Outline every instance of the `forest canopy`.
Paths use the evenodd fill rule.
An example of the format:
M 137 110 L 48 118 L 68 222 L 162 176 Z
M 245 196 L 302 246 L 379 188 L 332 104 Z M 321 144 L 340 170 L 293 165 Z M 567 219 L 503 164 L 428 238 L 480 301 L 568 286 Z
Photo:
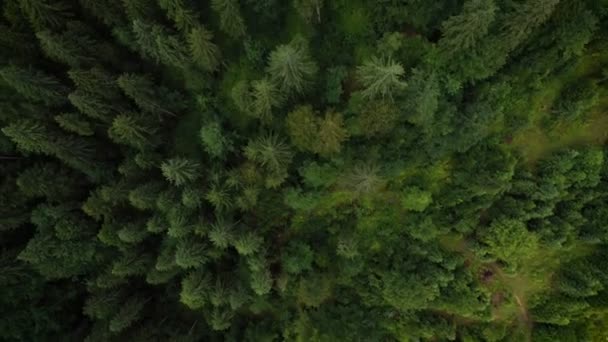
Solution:
M 608 329 L 608 0 L 3 0 L 0 5 L 0 341 L 244 341 L 257 342 L 290 341 L 607 341 Z

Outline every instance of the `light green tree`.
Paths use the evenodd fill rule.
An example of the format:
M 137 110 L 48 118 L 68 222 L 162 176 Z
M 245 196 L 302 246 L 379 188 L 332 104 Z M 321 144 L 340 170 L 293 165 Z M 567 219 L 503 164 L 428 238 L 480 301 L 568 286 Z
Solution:
M 174 184 L 178 186 L 184 185 L 195 180 L 201 176 L 201 172 L 200 165 L 193 161 L 183 158 L 173 158 L 166 161 L 161 164 L 161 169 L 163 174 L 167 180 Z
M 298 94 L 302 94 L 311 84 L 318 70 L 317 64 L 312 59 L 309 52 L 306 41 L 299 37 L 297 37 L 288 44 L 284 45 L 280 45 L 273 50 L 270 55 L 267 69 L 272 81 L 276 83 L 281 91 L 289 95 Z
M 199 25 L 191 30 L 187 38 L 192 58 L 195 63 L 202 68 L 209 71 L 213 71 L 218 68 L 220 59 L 220 51 L 217 45 L 212 41 L 213 37 L 212 32 Z
M 397 62 L 395 62 L 390 58 L 379 58 L 375 56 L 357 68 L 357 76 L 359 81 L 363 87 L 362 94 L 367 99 L 378 98 L 387 98 L 392 99 L 393 95 L 405 89 L 406 82 L 401 79 L 405 73 L 403 66 Z

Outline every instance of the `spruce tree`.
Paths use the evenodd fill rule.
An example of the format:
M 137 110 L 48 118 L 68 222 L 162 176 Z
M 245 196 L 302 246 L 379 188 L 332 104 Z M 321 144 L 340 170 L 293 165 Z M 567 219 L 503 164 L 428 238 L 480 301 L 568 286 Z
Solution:
M 163 174 L 167 180 L 176 185 L 180 186 L 193 181 L 200 177 L 202 171 L 199 164 L 193 161 L 183 158 L 174 158 L 166 161 L 162 163 L 161 168 Z
M 363 96 L 367 98 L 387 98 L 392 99 L 393 94 L 405 88 L 406 84 L 402 79 L 405 72 L 402 66 L 398 63 L 389 58 L 383 58 L 373 57 L 369 60 L 357 68 L 357 73 L 358 79 L 364 88 L 362 91 Z
M 188 42 L 192 59 L 197 65 L 206 70 L 213 71 L 218 68 L 220 60 L 220 51 L 217 45 L 212 41 L 213 37 L 213 34 L 202 26 L 199 26 L 192 28 L 187 37 Z
M 267 70 L 273 82 L 277 84 L 280 90 L 288 94 L 302 94 L 310 85 L 317 72 L 318 68 L 316 64 L 312 59 L 308 50 L 307 43 L 301 37 L 297 37 L 288 44 L 278 46 L 270 53 Z
M 58 79 L 44 72 L 30 68 L 22 68 L 14 65 L 10 65 L 0 68 L 0 75 L 8 85 L 15 89 L 18 93 L 27 99 L 43 103 L 50 106 L 65 104 L 68 90 Z
M 246 27 L 243 18 L 242 18 L 240 6 L 237 0 L 212 0 L 211 5 L 212 9 L 219 14 L 221 29 L 230 36 L 235 39 L 245 35 Z

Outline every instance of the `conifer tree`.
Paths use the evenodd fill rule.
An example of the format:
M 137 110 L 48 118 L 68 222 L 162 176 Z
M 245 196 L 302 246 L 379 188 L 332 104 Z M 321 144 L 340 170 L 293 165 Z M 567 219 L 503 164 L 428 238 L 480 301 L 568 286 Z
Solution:
M 68 90 L 58 79 L 41 71 L 30 68 L 25 69 L 12 65 L 5 66 L 0 69 L 0 75 L 8 85 L 15 89 L 20 94 L 24 97 L 30 100 L 41 102 L 47 105 L 60 105 L 66 102 L 66 97 Z
M 241 112 L 249 114 L 250 112 L 253 99 L 251 88 L 249 82 L 245 80 L 241 80 L 234 85 L 231 91 L 231 98 L 236 106 Z
M 272 287 L 273 282 L 271 274 L 268 270 L 262 270 L 251 273 L 251 287 L 254 292 L 259 296 L 265 295 L 269 293 Z
M 27 16 L 34 30 L 42 30 L 46 28 L 58 28 L 62 26 L 68 18 L 73 16 L 72 10 L 69 4 L 63 1 L 37 0 L 24 0 L 19 2 L 21 8 Z
M 63 129 L 69 132 L 75 133 L 82 136 L 91 136 L 94 134 L 93 125 L 85 117 L 75 111 L 70 113 L 63 113 L 55 116 L 54 118 L 58 125 Z
M 79 193 L 84 186 L 80 180 L 76 179 L 75 175 L 70 170 L 55 163 L 46 162 L 36 164 L 22 171 L 16 181 L 20 191 L 25 195 L 29 197 L 38 197 L 43 196 L 50 200 L 63 200 L 71 197 Z
M 199 26 L 192 28 L 187 37 L 191 55 L 194 62 L 203 69 L 210 71 L 214 71 L 218 68 L 220 59 L 220 51 L 217 45 L 212 41 L 213 37 L 213 34 L 202 26 Z
M 141 20 L 135 20 L 133 23 L 133 29 L 139 49 L 143 57 L 151 58 L 158 63 L 163 63 L 180 68 L 187 66 L 189 59 L 189 52 L 179 36 L 171 34 L 161 26 L 147 23 Z
M 131 204 L 136 208 L 143 210 L 150 209 L 154 209 L 156 205 L 157 198 L 164 186 L 162 182 L 149 182 L 136 187 L 129 192 L 129 200 Z
M 190 272 L 187 276 L 182 279 L 180 297 L 180 301 L 190 308 L 193 309 L 201 309 L 208 301 L 207 297 L 211 286 L 209 277 L 201 269 Z
M 364 88 L 362 93 L 365 98 L 387 98 L 391 99 L 394 93 L 404 89 L 406 85 L 405 81 L 401 80 L 404 74 L 404 68 L 398 63 L 389 58 L 379 58 L 375 56 L 357 68 L 357 73 L 358 79 Z
M 40 42 L 41 48 L 48 57 L 59 62 L 64 63 L 72 67 L 77 67 L 85 65 L 90 65 L 96 62 L 95 51 L 99 46 L 95 40 L 89 36 L 89 32 L 79 23 L 71 23 L 66 31 L 60 34 L 54 33 L 48 30 L 37 32 L 36 36 Z
M 176 185 L 180 186 L 193 181 L 200 177 L 201 175 L 200 165 L 193 161 L 183 158 L 174 158 L 166 161 L 162 163 L 161 168 L 163 174 L 167 180 Z
M 286 124 L 291 140 L 292 144 L 301 150 L 306 151 L 312 150 L 316 143 L 318 128 L 318 121 L 312 108 L 313 107 L 309 106 L 301 106 L 290 112 L 287 117 Z
M 107 100 L 117 101 L 121 99 L 121 93 L 116 81 L 116 77 L 106 70 L 99 67 L 94 67 L 90 69 L 73 69 L 68 71 L 68 75 L 78 89 L 91 94 L 95 94 Z
M 197 24 L 198 20 L 196 13 L 185 5 L 183 0 L 158 0 L 159 5 L 166 13 L 169 18 L 175 22 L 176 28 L 184 32 L 187 32 L 191 29 Z
M 135 296 L 128 299 L 115 315 L 112 318 L 109 323 L 109 330 L 112 332 L 118 332 L 122 331 L 128 327 L 141 318 L 144 307 L 147 301 L 140 297 Z
M 360 128 L 365 136 L 369 137 L 385 135 L 391 131 L 394 127 L 398 118 L 398 108 L 393 104 L 386 101 L 370 101 L 362 110 L 359 117 L 359 122 Z
M 196 239 L 188 238 L 186 239 L 181 239 L 178 243 L 176 248 L 175 257 L 175 261 L 177 265 L 185 269 L 196 268 L 202 266 L 206 262 L 207 258 L 205 254 L 207 248 L 204 244 L 195 240 Z
M 93 119 L 95 119 L 108 124 L 112 122 L 114 116 L 120 112 L 121 108 L 112 102 L 92 93 L 88 93 L 79 89 L 69 94 L 68 98 L 72 105 L 84 114 Z
M 210 240 L 214 246 L 221 249 L 225 249 L 231 244 L 234 239 L 234 234 L 233 227 L 230 223 L 225 221 L 224 219 L 218 218 L 218 221 L 212 224 L 211 229 L 208 235 Z
M 319 129 L 316 142 L 313 148 L 315 152 L 323 156 L 328 156 L 339 152 L 341 148 L 341 144 L 348 138 L 348 133 L 344 126 L 342 115 L 330 110 L 325 113 L 324 119 L 320 121 Z
M 155 139 L 156 129 L 140 115 L 133 113 L 122 114 L 115 117 L 108 131 L 108 136 L 117 143 L 124 144 L 142 150 L 146 148 L 154 147 L 156 143 Z
M 232 202 L 227 188 L 219 183 L 213 183 L 210 188 L 205 195 L 205 199 L 212 204 L 216 211 L 221 213 L 232 206 Z
M 307 42 L 298 36 L 288 44 L 278 46 L 270 53 L 267 70 L 272 80 L 278 85 L 279 89 L 287 94 L 302 94 L 309 86 L 317 72 L 318 68 L 316 64 L 312 59 L 308 50 Z
M 245 34 L 246 28 L 243 18 L 242 18 L 240 6 L 237 0 L 211 0 L 211 8 L 219 14 L 220 20 L 220 24 L 222 31 L 223 31 L 233 38 L 239 38 Z
M 108 291 L 102 291 L 92 294 L 88 297 L 84 306 L 84 313 L 91 318 L 104 319 L 110 318 L 111 316 L 115 314 L 119 307 L 121 306 L 124 294 L 118 289 Z
M 120 240 L 126 243 L 131 244 L 138 244 L 145 240 L 149 233 L 144 225 L 140 222 L 130 222 L 125 224 L 121 229 L 117 231 L 117 235 Z
M 263 79 L 252 82 L 252 100 L 251 107 L 254 115 L 265 122 L 269 122 L 272 118 L 272 111 L 281 105 L 283 100 L 281 95 L 274 83 L 273 83 L 268 79 Z
M 262 247 L 263 239 L 257 235 L 251 232 L 245 232 L 247 233 L 242 233 L 232 242 L 234 246 L 240 254 L 246 256 L 251 255 L 257 252 Z
M 442 23 L 443 32 L 443 36 L 439 43 L 440 47 L 444 53 L 451 55 L 459 51 L 463 51 L 473 47 L 482 38 L 488 33 L 490 26 L 493 22 L 498 8 L 493 0 L 469 0 L 464 4 L 462 13 L 451 17 Z
M 54 146 L 50 140 L 51 138 L 50 130 L 48 126 L 41 122 L 30 119 L 22 119 L 24 120 L 16 121 L 6 127 L 2 128 L 2 132 L 14 142 L 19 149 L 29 152 L 36 152 L 48 154 L 52 154 L 55 150 Z
M 156 17 L 157 12 L 158 8 L 156 5 L 156 1 L 152 0 L 122 0 L 123 9 L 127 17 L 129 22 L 140 20 L 152 19 Z
M 292 154 L 287 144 L 276 135 L 274 134 L 267 134 L 254 140 L 250 141 L 244 150 L 245 156 L 250 160 L 256 162 L 272 171 L 284 170 L 291 161 Z
M 122 91 L 137 104 L 138 107 L 147 112 L 156 113 L 172 116 L 177 114 L 173 111 L 177 111 L 183 108 L 183 100 L 179 94 L 168 90 L 162 87 L 156 86 L 151 78 L 147 75 L 125 74 L 118 78 L 117 82 Z
M 200 131 L 200 135 L 203 147 L 208 154 L 215 158 L 225 158 L 227 153 L 232 149 L 232 142 L 226 136 L 219 123 L 214 121 L 210 123 L 203 126 Z

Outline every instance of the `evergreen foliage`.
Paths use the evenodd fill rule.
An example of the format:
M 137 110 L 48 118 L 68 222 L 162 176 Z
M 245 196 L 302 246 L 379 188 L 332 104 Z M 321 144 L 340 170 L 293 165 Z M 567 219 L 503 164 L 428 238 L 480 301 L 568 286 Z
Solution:
M 604 0 L 335 0 L 4 0 L 0 9 L 0 341 L 270 341 L 605 341 L 608 337 L 608 118 L 608 2 Z

